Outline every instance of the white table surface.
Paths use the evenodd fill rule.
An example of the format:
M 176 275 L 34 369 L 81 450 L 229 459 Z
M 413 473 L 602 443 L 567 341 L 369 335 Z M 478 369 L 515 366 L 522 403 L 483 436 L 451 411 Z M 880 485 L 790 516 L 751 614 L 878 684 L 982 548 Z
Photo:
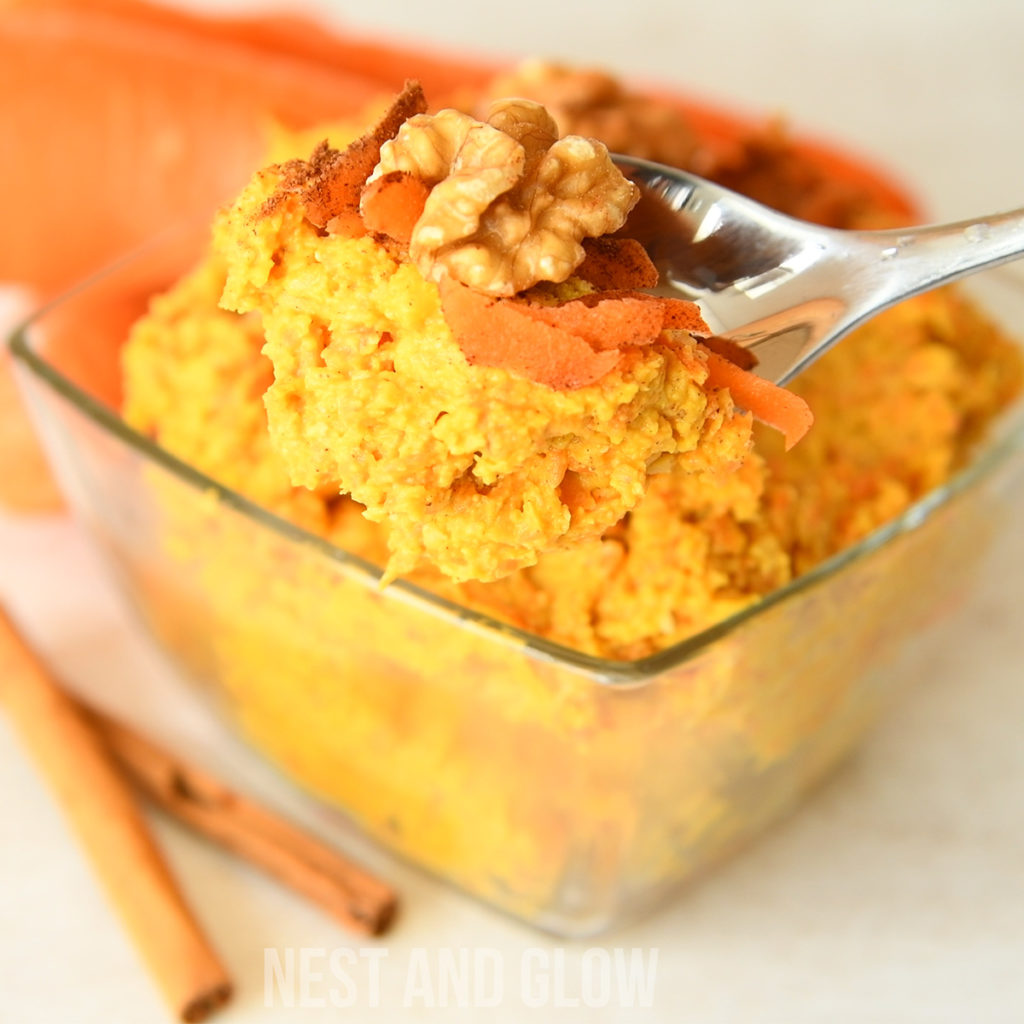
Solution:
M 243 750 L 190 699 L 126 613 L 86 541 L 67 520 L 0 520 L 0 591 L 72 687 L 119 708 L 249 790 L 287 808 L 396 883 L 405 909 L 393 933 L 375 944 L 352 938 L 299 899 L 159 816 L 152 819 L 171 861 L 238 982 L 236 1001 L 220 1019 L 237 1024 L 334 1021 L 536 1020 L 799 1024 L 803 1022 L 1024 1022 L 1024 535 L 1008 536 L 976 591 L 919 659 L 921 678 L 845 768 L 794 817 L 656 916 L 592 942 L 553 941 L 490 911 L 317 818 L 316 808 Z M 844 140 L 913 184 L 934 216 L 952 219 L 1024 202 L 1024 3 L 995 0 L 857 0 L 720 0 L 714 5 L 594 2 L 583 8 L 529 0 L 513 7 L 378 0 L 372 5 L 338 1 L 318 7 L 351 26 L 500 55 L 538 54 L 604 64 L 745 108 L 785 112 L 798 128 Z M 0 1023 L 7 1024 L 148 1024 L 168 1017 L 89 873 L 50 797 L 0 715 Z M 582 1005 L 586 950 L 598 946 L 658 958 L 649 1007 L 623 1008 L 615 990 L 604 1006 Z M 305 950 L 322 971 L 332 951 L 355 958 L 349 990 L 313 978 L 305 998 L 288 1007 L 276 988 L 265 1000 L 264 951 Z M 441 992 L 442 963 L 465 949 L 482 964 L 477 1006 Z M 331 992 L 353 996 L 348 1011 L 330 1007 Z M 499 967 L 504 981 L 500 998 L 488 999 Z M 380 991 L 373 990 L 372 962 L 381 964 Z

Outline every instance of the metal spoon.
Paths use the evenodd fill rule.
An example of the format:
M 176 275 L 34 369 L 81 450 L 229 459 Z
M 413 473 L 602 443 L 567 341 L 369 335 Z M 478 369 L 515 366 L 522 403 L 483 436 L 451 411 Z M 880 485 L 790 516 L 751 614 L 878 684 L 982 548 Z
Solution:
M 643 193 L 622 232 L 642 242 L 661 274 L 661 292 L 697 302 L 712 330 L 754 352 L 758 359 L 757 374 L 780 383 L 793 377 L 854 327 L 902 299 L 1024 255 L 1024 209 L 951 224 L 882 231 L 851 231 L 826 228 L 791 218 L 684 171 L 617 154 L 614 161 Z

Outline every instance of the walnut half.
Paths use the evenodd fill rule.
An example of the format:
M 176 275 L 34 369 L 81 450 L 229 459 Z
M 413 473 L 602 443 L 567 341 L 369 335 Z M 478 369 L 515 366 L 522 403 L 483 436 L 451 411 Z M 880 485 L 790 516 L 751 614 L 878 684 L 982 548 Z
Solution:
M 638 189 L 619 172 L 602 143 L 575 135 L 559 138 L 555 122 L 540 104 L 515 98 L 494 103 L 485 123 L 455 110 L 412 116 L 381 150 L 381 158 L 369 181 L 398 170 L 422 180 L 431 190 L 410 241 L 410 256 L 426 278 L 438 281 L 447 276 L 482 293 L 508 297 L 543 281 L 558 283 L 568 278 L 584 259 L 583 238 L 603 236 L 620 228 L 639 197 Z

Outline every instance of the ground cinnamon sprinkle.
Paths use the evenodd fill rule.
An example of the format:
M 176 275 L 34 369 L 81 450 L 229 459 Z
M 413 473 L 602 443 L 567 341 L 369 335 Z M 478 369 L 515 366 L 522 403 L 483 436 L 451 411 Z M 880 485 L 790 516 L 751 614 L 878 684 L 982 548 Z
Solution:
M 288 196 L 297 196 L 303 207 L 306 218 L 317 228 L 343 234 L 358 234 L 364 231 L 358 212 L 360 195 L 367 179 L 379 159 L 381 146 L 395 135 L 403 123 L 415 114 L 425 112 L 427 107 L 422 88 L 415 82 L 408 82 L 403 90 L 371 129 L 343 150 L 333 149 L 325 138 L 317 147 L 308 160 L 296 159 L 285 162 L 278 168 L 282 176 L 278 191 L 265 202 L 261 215 L 270 215 Z

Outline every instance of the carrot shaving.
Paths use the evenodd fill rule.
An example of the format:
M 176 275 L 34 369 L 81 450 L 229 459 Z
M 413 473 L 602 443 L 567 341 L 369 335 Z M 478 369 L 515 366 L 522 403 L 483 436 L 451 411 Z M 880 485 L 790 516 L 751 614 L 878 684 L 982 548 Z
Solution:
M 572 301 L 556 306 L 541 306 L 517 303 L 517 308 L 526 316 L 569 332 L 584 339 L 594 350 L 601 351 L 646 345 L 657 339 L 662 331 L 663 312 L 659 305 L 635 296 L 608 299 L 594 305 L 588 305 L 580 301 Z
M 447 279 L 440 286 L 443 314 L 456 340 L 470 364 L 503 368 L 556 389 L 574 389 L 593 383 L 610 370 L 618 361 L 620 354 L 617 350 L 597 352 L 583 338 L 525 314 L 518 304 L 487 296 Z
M 784 438 L 786 450 L 790 449 L 807 433 L 813 422 L 813 415 L 807 403 L 799 396 L 738 366 L 723 356 L 707 350 L 708 384 L 713 387 L 727 388 L 738 405 L 748 410 L 755 418 L 781 432 Z
M 582 264 L 576 270 L 574 274 L 600 290 L 653 288 L 659 283 L 659 273 L 641 244 L 633 238 L 603 237 L 584 240 L 583 247 L 586 254 Z
M 584 295 L 577 301 L 588 306 L 601 306 L 611 301 L 623 299 L 632 299 L 657 306 L 661 311 L 661 329 L 682 330 L 702 336 L 711 334 L 711 329 L 704 319 L 698 306 L 693 302 L 686 300 L 654 295 L 647 293 L 621 289 L 612 289 Z
M 406 172 L 395 171 L 374 180 L 364 188 L 360 202 L 360 211 L 364 225 L 370 231 L 384 234 L 404 244 L 409 244 L 416 224 L 422 214 L 430 190 L 421 180 Z
M 721 356 L 745 370 L 751 370 L 757 365 L 758 360 L 755 354 L 741 345 L 729 339 L 715 335 L 708 335 L 699 337 L 700 344 Z
M 408 82 L 372 129 L 342 150 L 332 149 L 326 140 L 317 147 L 308 161 L 293 160 L 281 165 L 283 176 L 278 192 L 271 198 L 269 210 L 287 194 L 298 194 L 306 219 L 319 228 L 327 228 L 331 233 L 357 235 L 365 230 L 359 211 L 360 197 L 365 183 L 379 159 L 382 145 L 393 137 L 408 118 L 426 110 L 426 101 L 421 86 L 415 82 Z
M 657 297 L 663 311 L 663 329 L 681 330 L 696 334 L 705 334 L 711 331 L 696 304 L 687 300 Z
M 443 312 L 456 340 L 471 363 L 505 368 L 556 388 L 576 388 L 595 381 L 615 365 L 623 349 L 644 346 L 662 338 L 665 328 L 704 332 L 708 329 L 695 303 L 621 290 L 590 294 L 559 305 L 545 306 L 515 299 L 494 299 L 447 279 L 440 286 Z

